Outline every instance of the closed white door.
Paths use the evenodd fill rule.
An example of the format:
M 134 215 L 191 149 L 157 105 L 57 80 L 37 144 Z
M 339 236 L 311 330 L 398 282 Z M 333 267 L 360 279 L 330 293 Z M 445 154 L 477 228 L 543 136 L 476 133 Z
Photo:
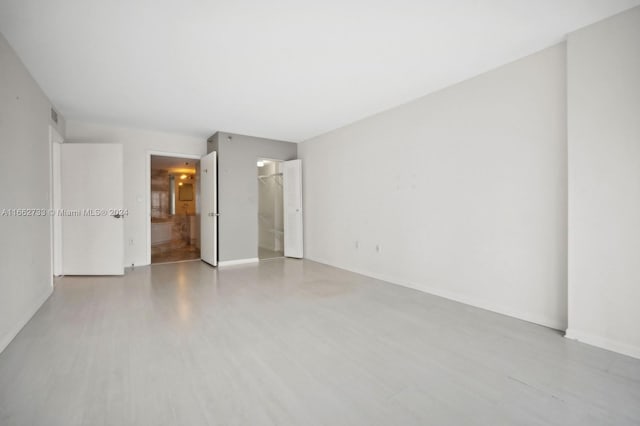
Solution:
M 125 213 L 123 199 L 123 154 L 122 145 L 114 144 L 93 144 L 65 143 L 60 146 L 61 184 L 61 210 L 56 213 L 62 217 L 62 270 L 65 275 L 124 275 L 124 249 L 123 236 Z
M 283 191 L 284 213 L 284 254 L 286 257 L 303 258 L 303 219 L 302 196 L 302 179 L 301 160 L 283 161 Z
M 217 220 L 218 216 L 217 205 L 217 163 L 216 152 L 213 152 L 201 158 L 200 167 L 200 235 L 201 257 L 202 260 L 214 266 L 217 266 Z

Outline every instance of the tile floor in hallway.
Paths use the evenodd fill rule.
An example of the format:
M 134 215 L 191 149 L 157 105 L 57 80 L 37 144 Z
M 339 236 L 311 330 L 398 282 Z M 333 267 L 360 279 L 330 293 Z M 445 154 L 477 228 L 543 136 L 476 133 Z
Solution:
M 200 259 L 200 250 L 198 247 L 190 245 L 183 245 L 185 246 L 173 247 L 169 247 L 152 252 L 151 261 L 152 264 L 173 262 L 189 260 Z
M 12 425 L 253 425 L 627 425 L 640 424 L 640 361 L 565 339 L 557 331 L 306 260 L 279 259 L 257 264 L 216 269 L 198 261 L 135 268 L 122 277 L 67 277 L 57 280 L 54 294 L 0 356 L 0 425 Z

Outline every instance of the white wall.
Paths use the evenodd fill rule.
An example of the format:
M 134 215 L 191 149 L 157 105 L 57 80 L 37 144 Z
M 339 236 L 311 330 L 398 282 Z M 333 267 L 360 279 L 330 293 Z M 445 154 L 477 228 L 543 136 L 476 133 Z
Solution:
M 150 219 L 147 210 L 147 200 L 150 195 L 148 160 L 148 152 L 157 151 L 170 153 L 189 154 L 201 156 L 206 154 L 206 139 L 192 136 L 119 127 L 73 121 L 69 120 L 67 124 L 67 135 L 66 142 L 113 143 L 122 143 L 124 148 L 124 196 L 125 208 L 129 210 L 129 214 L 125 219 L 124 229 L 125 259 L 125 266 L 148 264 L 148 223 Z
M 568 39 L 568 61 L 569 199 L 569 329 L 566 336 L 640 358 L 640 7 L 631 10 L 571 34 Z
M 565 45 L 561 44 L 423 98 L 302 143 L 297 151 L 303 160 L 305 216 L 305 253 L 308 258 L 559 329 L 566 328 L 566 236 L 567 230 L 566 183 L 566 122 Z
M 50 163 L 49 124 L 55 126 L 60 133 L 64 134 L 64 120 L 60 115 L 58 126 L 50 121 L 50 102 L 0 33 L 0 179 L 2 186 L 0 193 L 0 209 L 23 208 L 49 208 L 50 186 Z M 0 352 L 4 349 L 52 292 L 52 280 L 50 238 L 51 222 L 49 217 L 15 217 L 0 215 L 0 233 L 2 240 L 0 247 Z

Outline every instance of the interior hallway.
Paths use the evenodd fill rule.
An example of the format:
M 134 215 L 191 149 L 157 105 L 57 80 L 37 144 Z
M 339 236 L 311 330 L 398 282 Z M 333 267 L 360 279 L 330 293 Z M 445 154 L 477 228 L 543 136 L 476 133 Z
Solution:
M 640 416 L 640 361 L 563 338 L 557 331 L 309 261 L 281 259 L 257 264 L 214 269 L 199 261 L 130 269 L 124 277 L 67 277 L 57 280 L 54 294 L 0 356 L 0 422 L 3 426 L 35 424 L 60 425 L 277 425 L 546 424 L 639 424 Z

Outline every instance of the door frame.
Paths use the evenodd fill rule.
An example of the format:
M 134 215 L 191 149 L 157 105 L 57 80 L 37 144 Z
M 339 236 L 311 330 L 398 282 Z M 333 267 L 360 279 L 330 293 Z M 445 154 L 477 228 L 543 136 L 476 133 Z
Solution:
M 163 151 L 147 150 L 146 161 L 145 186 L 147 193 L 145 197 L 146 203 L 146 247 L 146 254 L 147 264 L 151 266 L 151 175 L 150 177 L 151 169 L 151 156 L 158 156 L 180 158 L 196 160 L 200 160 L 203 155 L 169 152 Z
M 53 125 L 49 125 L 50 171 L 50 187 L 49 206 L 50 212 L 49 216 L 50 222 L 50 238 L 51 260 L 51 285 L 53 288 L 54 282 L 54 277 L 62 275 L 62 248 L 61 244 L 62 230 L 62 219 L 57 213 L 61 206 L 61 167 L 60 146 L 64 141 L 64 139 Z

